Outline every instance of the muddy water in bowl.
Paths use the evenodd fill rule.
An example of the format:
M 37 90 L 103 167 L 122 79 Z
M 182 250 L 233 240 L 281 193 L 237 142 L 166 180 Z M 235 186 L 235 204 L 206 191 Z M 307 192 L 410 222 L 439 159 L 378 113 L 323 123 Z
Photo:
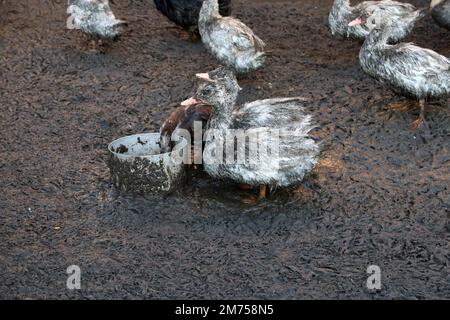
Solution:
M 176 145 L 172 152 L 161 154 L 159 143 L 160 137 L 159 133 L 147 133 L 123 137 L 112 142 L 108 147 L 111 154 L 109 162 L 111 178 L 115 186 L 120 190 L 140 194 L 144 194 L 169 193 L 185 182 L 185 166 L 182 162 L 183 152 L 186 149 L 187 141 L 183 140 Z

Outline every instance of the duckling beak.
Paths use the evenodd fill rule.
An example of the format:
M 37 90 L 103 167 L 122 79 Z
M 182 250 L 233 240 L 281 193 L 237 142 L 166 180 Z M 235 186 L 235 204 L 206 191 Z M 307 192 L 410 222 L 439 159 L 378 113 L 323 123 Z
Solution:
M 196 74 L 197 75 L 195 76 L 199 79 L 209 82 L 214 83 L 218 81 L 211 79 L 208 73 L 200 73 Z
M 194 97 L 192 97 L 186 100 L 181 103 L 181 106 L 190 107 L 188 106 L 196 105 L 202 103 L 202 101 Z
M 364 24 L 364 22 L 362 18 L 360 17 L 357 18 L 349 23 L 348 26 L 352 27 L 357 26 Z

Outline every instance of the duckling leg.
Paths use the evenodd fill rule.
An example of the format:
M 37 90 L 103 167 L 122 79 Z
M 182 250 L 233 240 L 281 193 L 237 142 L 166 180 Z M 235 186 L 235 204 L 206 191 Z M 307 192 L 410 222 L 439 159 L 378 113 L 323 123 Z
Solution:
M 427 123 L 425 119 L 425 99 L 424 101 L 423 99 L 419 101 L 420 110 L 420 114 L 418 119 L 413 122 L 411 126 L 413 129 L 417 129 L 423 126 L 428 127 Z
M 194 43 L 200 41 L 201 39 L 198 29 L 198 26 L 193 26 L 195 27 L 190 27 L 188 31 L 189 33 L 189 40 Z
M 89 41 L 88 50 L 91 52 L 97 52 L 101 51 L 99 49 L 99 40 L 92 38 Z
M 260 187 L 259 198 L 257 199 L 261 200 L 266 199 L 268 194 L 268 189 L 267 185 L 260 185 Z
M 257 205 L 259 201 L 261 201 L 267 198 L 268 194 L 268 186 L 266 185 L 260 185 L 259 191 L 259 195 L 258 197 L 254 196 L 253 195 L 245 198 L 242 201 L 247 204 L 252 205 Z M 253 187 L 246 185 L 240 185 L 240 188 L 244 190 L 246 189 L 249 190 L 248 188 L 253 188 Z M 243 188 L 244 186 L 245 188 L 245 189 Z
M 394 110 L 397 111 L 401 112 L 405 112 L 409 111 L 412 107 L 412 106 L 411 102 L 408 102 L 404 101 L 402 102 L 394 102 L 389 104 L 389 107 Z
M 190 32 L 189 35 L 190 36 L 189 40 L 194 43 L 199 42 L 201 39 L 200 35 L 196 32 Z
M 246 196 L 246 197 L 242 199 L 242 202 L 249 205 L 257 205 L 259 200 L 258 199 L 256 196 L 252 195 L 248 196 Z M 244 191 L 248 192 L 254 189 L 254 186 L 247 184 L 239 184 L 239 189 Z
M 199 36 L 197 36 L 195 32 L 190 29 L 186 29 L 176 26 L 168 26 L 166 27 L 154 29 L 156 30 L 160 29 L 171 30 L 175 30 L 178 34 L 179 37 L 183 40 L 194 42 L 196 42 L 200 40 Z
M 101 39 L 99 39 L 98 42 L 98 49 L 100 53 L 105 53 L 106 47 L 106 46 L 105 42 Z

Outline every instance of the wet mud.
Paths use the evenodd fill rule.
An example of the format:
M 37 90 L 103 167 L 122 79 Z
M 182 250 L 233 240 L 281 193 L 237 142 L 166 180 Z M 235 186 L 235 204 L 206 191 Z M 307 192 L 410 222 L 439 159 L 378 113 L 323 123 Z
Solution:
M 67 298 L 76 299 L 259 298 L 263 299 L 336 298 L 382 299 L 387 298 L 450 298 L 449 147 L 450 114 L 447 100 L 429 103 L 426 114 L 430 129 L 411 130 L 410 125 L 419 114 L 416 108 L 403 112 L 389 108 L 389 103 L 405 100 L 363 73 L 358 64 L 359 43 L 332 38 L 326 24 L 331 0 L 277 1 L 260 0 L 234 1 L 233 12 L 267 42 L 270 53 L 265 68 L 241 79 L 241 102 L 270 97 L 305 96 L 312 101 L 306 105 L 317 123 L 314 135 L 321 139 L 323 151 L 320 165 L 299 187 L 275 191 L 268 200 L 253 206 L 241 202 L 249 194 L 232 183 L 212 180 L 197 171 L 189 176 L 189 183 L 168 196 L 136 196 L 119 193 L 110 180 L 107 144 L 120 137 L 141 132 L 155 132 L 181 101 L 190 96 L 195 86 L 194 73 L 210 71 L 217 64 L 200 43 L 194 43 L 156 11 L 152 1 L 113 1 L 112 5 L 117 17 L 129 21 L 129 29 L 121 39 L 107 45 L 105 54 L 88 52 L 85 38 L 78 31 L 66 29 L 66 1 L 36 0 L 21 1 L 3 0 L 0 5 L 0 298 Z M 428 15 L 408 40 L 450 56 L 449 31 L 439 28 Z M 366 288 L 367 268 L 371 265 L 381 266 L 382 288 L 374 293 Z M 66 268 L 71 265 L 80 265 L 82 290 L 66 290 Z M 410 1 L 419 6 L 426 6 L 428 1 Z

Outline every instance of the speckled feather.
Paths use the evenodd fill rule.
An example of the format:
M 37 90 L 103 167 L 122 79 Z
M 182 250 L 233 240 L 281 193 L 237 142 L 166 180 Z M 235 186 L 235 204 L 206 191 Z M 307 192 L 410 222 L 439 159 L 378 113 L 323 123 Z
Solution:
M 197 92 L 197 97 L 214 105 L 214 110 L 208 125 L 208 129 L 216 129 L 218 134 L 207 136 L 204 155 L 204 168 L 213 177 L 231 179 L 243 183 L 254 185 L 266 184 L 273 187 L 294 185 L 299 183 L 317 164 L 320 152 L 318 144 L 310 137 L 309 133 L 313 127 L 310 115 L 306 114 L 303 103 L 307 100 L 300 97 L 259 100 L 240 106 L 234 106 L 239 88 L 235 76 L 229 71 L 222 70 L 210 72 L 211 78 L 217 80 L 216 84 L 207 83 L 201 84 Z M 231 129 L 249 130 L 254 134 L 263 133 L 258 142 L 260 148 L 272 148 L 274 142 L 267 133 L 269 129 L 280 129 L 278 154 L 260 154 L 260 158 L 254 163 L 210 164 L 208 156 L 217 145 L 224 145 L 227 140 L 225 131 Z M 249 154 L 249 145 L 245 144 L 235 144 L 236 149 L 232 157 L 236 157 L 238 151 L 242 154 Z
M 359 55 L 361 67 L 366 73 L 380 81 L 387 84 L 393 89 L 401 94 L 418 99 L 427 99 L 445 97 L 450 95 L 450 60 L 443 56 L 431 50 L 419 47 L 411 43 L 404 43 L 393 45 L 387 44 L 387 40 L 392 29 L 385 23 L 377 26 L 372 31 L 362 47 Z
M 364 40 L 370 32 L 368 26 L 347 26 L 351 21 L 367 13 L 372 13 L 375 18 L 386 18 L 397 23 L 390 35 L 389 42 L 397 42 L 409 35 L 413 29 L 416 22 L 425 15 L 425 10 L 421 9 L 418 10 L 411 4 L 388 0 L 378 1 L 365 1 L 351 8 L 349 0 L 335 0 L 329 15 L 329 25 L 333 35 L 338 35 L 343 37 Z
M 74 25 L 87 34 L 104 39 L 116 38 L 120 34 L 121 28 L 119 28 L 127 23 L 121 20 L 116 19 L 110 7 L 108 0 L 69 0 L 68 5 L 67 12 L 73 20 Z
M 265 60 L 264 50 L 265 44 L 261 39 L 256 36 L 250 28 L 236 18 L 230 17 L 222 17 L 219 13 L 217 0 L 205 0 L 200 12 L 199 25 L 199 31 L 203 42 L 206 47 L 216 58 L 222 64 L 232 68 L 239 73 L 244 73 L 252 71 L 262 66 Z

